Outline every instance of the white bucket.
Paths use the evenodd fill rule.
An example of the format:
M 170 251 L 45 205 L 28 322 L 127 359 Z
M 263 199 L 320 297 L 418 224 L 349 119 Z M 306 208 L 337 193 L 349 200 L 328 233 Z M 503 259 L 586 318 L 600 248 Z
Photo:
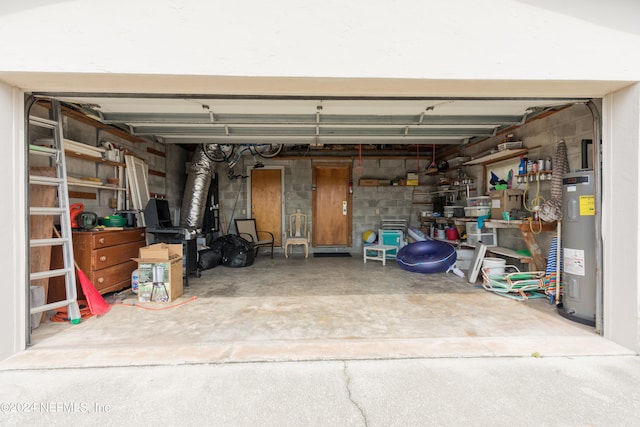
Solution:
M 492 275 L 505 274 L 506 259 L 486 257 L 483 260 L 483 269 L 488 267 L 488 274 Z

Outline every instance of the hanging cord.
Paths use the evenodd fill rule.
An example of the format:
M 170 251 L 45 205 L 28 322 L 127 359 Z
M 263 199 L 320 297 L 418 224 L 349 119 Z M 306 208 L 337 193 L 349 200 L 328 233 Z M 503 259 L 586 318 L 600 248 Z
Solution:
M 432 159 L 431 164 L 427 167 L 430 169 L 437 168 L 437 167 L 435 159 L 435 144 L 433 144 L 432 147 Z
M 542 222 L 540 218 L 538 216 L 538 219 L 536 220 L 538 223 L 538 230 L 534 230 L 533 225 L 534 218 L 530 217 L 528 219 L 530 231 L 534 234 L 537 235 L 541 233 L 542 231 Z
M 523 206 L 528 212 L 537 213 L 540 209 L 540 207 L 544 204 L 545 200 L 540 194 L 540 186 L 539 173 L 530 176 L 536 176 L 536 192 L 535 197 L 531 199 L 528 207 L 526 202 L 523 198 Z M 534 234 L 540 234 L 542 231 L 542 221 L 539 215 L 536 215 L 538 224 L 538 230 L 534 230 L 533 225 L 534 217 L 529 217 L 528 219 L 530 231 Z M 526 176 L 526 183 L 524 193 L 526 195 L 528 194 L 529 184 L 529 173 Z

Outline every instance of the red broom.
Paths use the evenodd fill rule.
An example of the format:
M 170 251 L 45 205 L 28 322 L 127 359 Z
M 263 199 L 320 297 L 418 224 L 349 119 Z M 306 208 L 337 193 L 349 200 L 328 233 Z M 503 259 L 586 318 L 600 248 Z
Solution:
M 74 261 L 74 264 L 77 270 L 78 278 L 87 301 L 91 314 L 99 316 L 105 314 L 109 311 L 111 307 L 97 290 L 83 271 L 79 268 L 78 264 Z

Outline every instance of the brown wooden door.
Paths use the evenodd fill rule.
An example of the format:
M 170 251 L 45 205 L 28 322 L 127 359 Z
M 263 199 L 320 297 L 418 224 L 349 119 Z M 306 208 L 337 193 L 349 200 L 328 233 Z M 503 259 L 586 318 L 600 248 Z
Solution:
M 352 213 L 351 206 L 351 195 L 349 191 L 349 184 L 351 177 L 351 165 L 346 163 L 314 163 L 313 168 L 313 202 L 312 236 L 313 246 L 351 246 L 351 217 Z
M 274 246 L 279 247 L 282 245 L 282 208 L 281 169 L 253 169 L 251 172 L 251 208 L 250 217 L 255 218 L 258 230 L 268 231 L 274 234 Z

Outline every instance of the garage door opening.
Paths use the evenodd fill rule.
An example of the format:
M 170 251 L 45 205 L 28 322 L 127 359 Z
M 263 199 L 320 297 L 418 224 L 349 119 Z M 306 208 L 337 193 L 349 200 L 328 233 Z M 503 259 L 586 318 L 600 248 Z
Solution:
M 322 357 L 343 357 L 355 341 L 363 351 L 362 357 L 381 357 L 395 339 L 404 343 L 398 355 L 417 355 L 445 342 L 462 344 L 470 339 L 486 352 L 489 341 L 502 339 L 543 343 L 557 342 L 566 352 L 568 343 L 599 338 L 597 334 L 558 316 L 547 301 L 514 302 L 490 294 L 452 275 L 415 276 L 398 269 L 393 262 L 386 266 L 361 262 L 364 230 L 378 230 L 383 218 L 405 219 L 409 226 L 422 227 L 428 205 L 419 189 L 432 186 L 434 193 L 457 196 L 444 205 L 465 200 L 474 191 L 476 196 L 490 193 L 492 172 L 500 174 L 505 181 L 509 170 L 517 168 L 521 153 L 534 159 L 552 157 L 557 140 L 564 139 L 569 147 L 569 162 L 575 164 L 580 141 L 593 137 L 589 123 L 593 120 L 584 100 L 551 99 L 475 100 L 382 99 L 293 99 L 291 104 L 270 99 L 196 99 L 196 111 L 173 110 L 179 101 L 172 97 L 159 98 L 60 94 L 58 98 L 67 103 L 67 138 L 83 140 L 95 148 L 109 142 L 145 159 L 148 165 L 150 196 L 168 199 L 177 218 L 184 186 L 185 165 L 198 145 L 282 139 L 287 148 L 277 157 L 263 161 L 268 166 L 283 168 L 284 196 L 282 217 L 297 209 L 312 211 L 312 161 L 348 161 L 358 165 L 362 175 L 351 177 L 353 228 L 350 233 L 353 260 L 277 259 L 271 261 L 259 256 L 254 266 L 234 271 L 219 266 L 191 279 L 184 297 L 198 297 L 175 309 L 151 311 L 135 308 L 126 292 L 113 298 L 125 302 L 103 318 L 87 320 L 87 327 L 100 322 L 108 330 L 106 343 L 137 343 L 149 349 L 158 345 L 147 340 L 155 334 L 137 316 L 174 316 L 183 309 L 182 320 L 172 317 L 160 342 L 191 346 L 216 347 L 227 355 L 230 348 L 242 348 L 246 356 L 285 347 L 294 345 L 300 353 L 289 357 L 310 357 L 311 348 Z M 229 180 L 221 164 L 216 215 L 226 224 L 231 223 L 231 208 L 239 197 L 239 207 L 232 215 L 251 216 L 250 189 L 242 180 Z M 102 345 L 68 325 L 44 325 L 33 331 L 33 346 L 55 351 L 58 344 L 76 337 L 77 347 Z M 518 251 L 528 245 L 517 229 L 500 228 L 494 230 L 498 245 Z M 102 216 L 110 212 L 108 190 L 98 190 L 85 206 Z M 521 182 L 533 196 L 549 197 L 548 180 Z M 501 158 L 497 146 L 510 139 L 522 141 L 520 154 Z M 547 255 L 552 233 L 536 234 L 533 227 L 532 238 Z M 101 171 L 82 165 L 79 158 L 74 172 L 100 178 Z M 419 174 L 418 186 L 399 185 L 409 172 Z M 338 346 L 340 352 L 322 351 L 329 341 Z M 206 321 L 208 309 L 226 314 Z M 456 166 L 438 168 L 438 162 L 449 160 Z M 374 186 L 361 185 L 361 179 L 377 180 Z M 252 159 L 241 159 L 241 171 L 251 164 Z M 461 187 L 439 190 L 438 184 L 453 186 L 452 181 Z M 495 155 L 496 162 L 473 161 Z M 119 319 L 107 325 L 117 311 Z M 261 134 L 266 129 L 280 134 Z M 275 126 L 276 115 L 283 126 Z M 491 313 L 498 306 L 502 314 Z M 194 336 L 209 337 L 200 342 Z M 466 174 L 468 183 L 460 183 Z

